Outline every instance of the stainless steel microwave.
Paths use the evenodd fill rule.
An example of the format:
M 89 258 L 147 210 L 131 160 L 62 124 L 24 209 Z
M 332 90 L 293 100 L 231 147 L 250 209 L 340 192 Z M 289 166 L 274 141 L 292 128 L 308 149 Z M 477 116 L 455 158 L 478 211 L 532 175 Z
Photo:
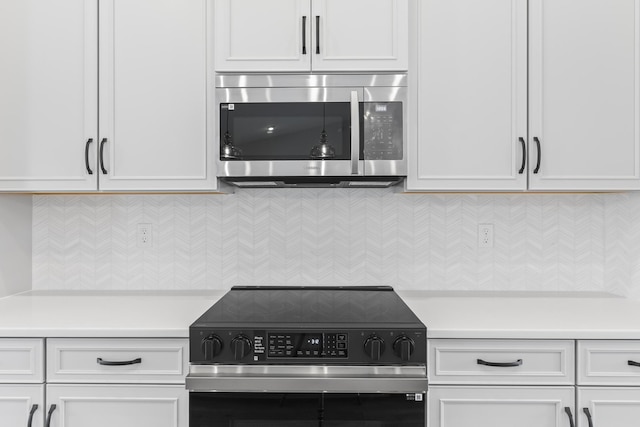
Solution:
M 217 157 L 219 176 L 228 183 L 243 187 L 386 187 L 402 181 L 407 172 L 406 143 L 407 76 L 403 74 L 374 75 L 218 75 L 216 79 L 216 138 L 219 143 Z

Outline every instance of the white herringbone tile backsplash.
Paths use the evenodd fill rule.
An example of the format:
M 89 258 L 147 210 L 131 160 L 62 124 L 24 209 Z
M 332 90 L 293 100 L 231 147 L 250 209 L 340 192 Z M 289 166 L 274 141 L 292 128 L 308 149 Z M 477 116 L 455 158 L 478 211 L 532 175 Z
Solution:
M 640 255 L 640 221 L 632 212 L 640 212 L 640 198 L 632 195 L 416 195 L 396 194 L 391 190 L 295 189 L 287 190 L 242 190 L 233 195 L 200 195 L 34 196 L 33 225 L 33 266 L 34 290 L 66 289 L 108 290 L 117 289 L 225 289 L 237 284 L 392 285 L 399 289 L 462 290 L 610 291 L 623 295 L 633 294 L 631 283 L 640 281 L 640 266 L 627 255 L 630 250 Z M 495 246 L 489 249 L 477 248 L 477 229 L 479 223 L 492 223 L 495 231 Z M 136 225 L 149 222 L 153 227 L 153 247 L 144 251 L 136 246 Z

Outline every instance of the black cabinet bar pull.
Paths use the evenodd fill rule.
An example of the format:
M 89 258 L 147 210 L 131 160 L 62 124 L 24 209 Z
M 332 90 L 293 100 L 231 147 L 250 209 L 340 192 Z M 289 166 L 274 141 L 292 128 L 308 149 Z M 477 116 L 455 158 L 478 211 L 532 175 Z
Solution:
M 520 366 L 524 363 L 522 359 L 518 359 L 517 361 L 513 362 L 500 363 L 496 362 L 488 362 L 481 359 L 477 359 L 477 364 L 486 366 L 497 367 L 515 367 Z
M 305 55 L 307 54 L 306 39 L 306 26 L 307 16 L 303 16 L 302 19 L 302 41 L 303 45 L 302 50 L 302 54 Z
M 640 367 L 640 362 L 637 362 L 630 360 L 629 359 L 628 364 L 629 366 Z
M 574 421 L 571 409 L 570 407 L 565 407 L 564 409 L 569 419 L 570 427 L 575 427 Z
M 90 167 L 89 162 L 89 148 L 90 146 L 93 142 L 93 138 L 89 138 L 86 143 L 85 150 L 85 163 L 87 172 L 89 175 L 93 175 L 93 172 Z
M 524 138 L 520 137 L 519 140 L 521 142 L 522 150 L 522 163 L 518 173 L 523 174 L 525 169 L 526 163 L 527 154 L 526 151 L 526 143 Z
M 534 137 L 534 142 L 536 143 L 538 155 L 536 167 L 533 172 L 534 174 L 538 174 L 540 168 L 541 162 L 541 145 L 540 141 L 538 137 Z
M 319 43 L 320 35 L 320 16 L 316 16 L 316 54 L 320 54 L 320 41 Z
M 106 361 L 101 358 L 97 358 L 97 363 L 101 365 L 108 366 L 121 366 L 137 364 L 143 363 L 142 362 L 141 358 L 137 358 L 132 360 L 126 361 Z
M 55 405 L 57 404 L 52 404 L 50 407 L 50 408 L 47 415 L 45 427 L 50 427 L 52 414 L 55 410 L 57 406 Z
M 591 414 L 589 408 L 583 408 L 583 412 L 584 412 L 587 418 L 589 427 L 593 427 L 593 422 Z
M 32 423 L 34 415 L 38 408 L 38 406 L 39 405 L 36 404 L 32 405 L 29 415 L 27 427 L 32 427 Z
M 108 173 L 104 165 L 104 147 L 107 141 L 107 138 L 103 138 L 100 144 L 100 166 L 103 174 L 107 174 Z

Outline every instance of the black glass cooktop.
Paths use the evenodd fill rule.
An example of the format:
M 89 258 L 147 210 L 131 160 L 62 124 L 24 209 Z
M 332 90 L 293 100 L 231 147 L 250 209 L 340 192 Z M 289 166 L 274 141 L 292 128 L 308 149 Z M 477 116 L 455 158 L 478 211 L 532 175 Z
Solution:
M 219 327 L 224 326 L 241 327 L 276 326 L 299 327 L 333 325 L 348 325 L 352 327 L 358 324 L 371 326 L 375 325 L 391 327 L 401 325 L 408 327 L 425 327 L 391 287 L 301 287 L 269 286 L 241 287 L 234 287 L 196 321 L 192 326 L 197 327 Z

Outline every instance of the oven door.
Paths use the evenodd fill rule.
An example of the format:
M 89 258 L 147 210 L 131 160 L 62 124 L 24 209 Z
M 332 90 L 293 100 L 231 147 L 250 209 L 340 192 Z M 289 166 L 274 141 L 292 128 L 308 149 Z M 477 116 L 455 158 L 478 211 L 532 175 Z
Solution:
M 191 392 L 190 397 L 190 427 L 424 427 L 426 420 L 426 406 L 424 394 L 351 393 L 347 394 L 323 393 L 255 393 Z
M 190 427 L 306 427 L 421 427 L 425 425 L 427 380 L 425 366 L 347 366 L 235 365 L 192 365 L 185 384 L 190 392 Z

